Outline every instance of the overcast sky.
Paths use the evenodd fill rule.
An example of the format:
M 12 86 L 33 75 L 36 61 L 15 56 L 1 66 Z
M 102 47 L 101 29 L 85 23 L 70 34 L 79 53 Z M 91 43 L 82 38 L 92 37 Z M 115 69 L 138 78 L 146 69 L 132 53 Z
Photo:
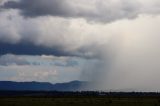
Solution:
M 116 90 L 129 90 L 160 91 L 160 38 L 160 0 L 0 0 L 0 80 L 23 81 L 39 81 L 56 83 L 59 82 L 65 82 L 75 80 L 84 80 L 94 82 L 93 88 L 98 89 L 103 89 L 107 90 L 111 89 Z

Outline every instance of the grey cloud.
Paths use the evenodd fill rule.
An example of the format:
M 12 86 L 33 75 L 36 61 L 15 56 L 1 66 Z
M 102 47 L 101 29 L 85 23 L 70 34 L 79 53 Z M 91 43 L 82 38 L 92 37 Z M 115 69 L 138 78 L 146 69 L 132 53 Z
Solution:
M 101 42 L 102 43 L 106 43 L 107 36 L 102 32 L 107 32 L 106 28 L 101 25 L 94 28 L 92 24 L 89 24 L 85 21 L 80 19 L 76 20 L 70 20 L 61 18 L 49 17 L 42 17 L 25 19 L 21 16 L 18 15 L 16 10 L 11 10 L 9 11 L 0 13 L 0 17 L 2 21 L 0 21 L 0 55 L 9 53 L 23 55 L 40 55 L 44 54 L 48 55 L 65 56 L 76 56 L 86 58 L 93 58 L 95 57 L 99 54 L 94 52 L 98 50 L 96 50 L 96 48 L 100 48 L 101 45 L 97 40 Z M 97 35 L 101 35 L 103 37 L 97 37 Z M 80 24 L 85 27 L 80 27 L 79 28 Z M 102 31 L 99 30 L 101 27 Z M 94 43 L 94 47 L 92 47 L 93 45 Z
M 19 1 L 11 1 L 5 2 L 5 4 L 1 7 L 8 9 L 12 8 L 13 9 L 19 9 L 21 10 L 21 14 L 26 17 L 31 17 L 44 16 L 48 15 L 61 17 L 80 18 L 84 18 L 90 21 L 110 22 L 113 21 L 125 18 L 134 18 L 138 16 L 139 14 L 144 13 L 148 13 L 152 14 L 156 12 L 160 13 L 159 12 L 159 9 L 157 12 L 157 7 L 159 7 L 159 5 L 149 5 L 144 2 L 142 2 L 142 3 L 137 0 L 132 1 L 124 0 L 118 0 L 114 1 L 110 0 L 106 1 L 104 0 L 98 1 L 94 0 L 90 1 L 86 1 L 82 0 L 83 1 L 71 0 L 21 0 Z M 156 0 L 152 1 L 154 2 Z M 139 0 L 142 1 L 144 0 Z
M 0 56 L 0 65 L 2 66 L 15 65 L 29 65 L 30 63 L 25 59 L 21 57 L 16 56 L 11 54 L 8 54 Z
M 4 4 L 4 7 L 7 8 L 20 9 L 22 10 L 22 14 L 26 16 L 31 16 L 31 17 L 44 15 L 48 15 L 52 14 L 50 15 L 61 16 L 68 16 L 72 14 L 71 9 L 69 9 L 69 7 L 66 1 L 64 0 L 21 0 L 19 1 L 9 1 Z
M 67 60 L 69 61 L 61 62 L 55 62 L 54 65 L 62 67 L 74 67 L 79 65 L 77 61 L 71 60 Z

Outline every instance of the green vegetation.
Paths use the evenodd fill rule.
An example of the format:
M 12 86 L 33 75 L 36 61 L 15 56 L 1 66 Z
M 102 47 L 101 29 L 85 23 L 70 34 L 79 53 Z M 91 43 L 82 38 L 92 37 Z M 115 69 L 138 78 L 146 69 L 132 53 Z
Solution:
M 160 98 L 143 97 L 137 98 L 132 98 L 116 97 L 112 98 L 108 97 L 45 97 L 20 97 L 6 98 L 2 97 L 4 98 L 0 98 L 0 106 L 160 106 Z

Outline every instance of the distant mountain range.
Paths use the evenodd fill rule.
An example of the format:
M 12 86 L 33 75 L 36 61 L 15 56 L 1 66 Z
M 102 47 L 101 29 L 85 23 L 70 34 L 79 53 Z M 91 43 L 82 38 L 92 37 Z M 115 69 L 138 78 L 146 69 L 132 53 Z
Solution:
M 74 91 L 85 90 L 89 84 L 89 82 L 81 81 L 74 81 L 63 83 L 59 83 L 53 84 L 46 82 L 21 82 L 5 81 L 0 81 L 0 90 L 5 90 L 20 91 Z

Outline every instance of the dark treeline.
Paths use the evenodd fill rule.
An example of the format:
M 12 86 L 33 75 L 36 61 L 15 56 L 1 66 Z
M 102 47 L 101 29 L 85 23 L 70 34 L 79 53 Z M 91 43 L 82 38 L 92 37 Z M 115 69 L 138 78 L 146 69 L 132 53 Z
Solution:
M 160 93 L 158 92 L 107 92 L 91 91 L 78 91 L 72 92 L 68 91 L 70 92 L 64 91 L 66 92 L 52 91 L 0 91 L 0 97 L 16 97 L 20 96 L 21 98 L 21 96 L 26 97 L 66 97 L 68 96 L 73 97 L 71 96 L 76 97 L 74 96 L 81 97 L 95 97 L 93 96 L 100 97 L 160 97 Z

